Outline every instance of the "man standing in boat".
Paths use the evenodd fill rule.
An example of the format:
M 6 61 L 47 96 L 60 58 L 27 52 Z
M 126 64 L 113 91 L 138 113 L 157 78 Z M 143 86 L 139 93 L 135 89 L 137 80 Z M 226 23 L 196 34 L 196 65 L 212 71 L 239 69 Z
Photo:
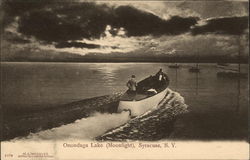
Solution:
M 169 83 L 169 79 L 167 75 L 167 74 L 162 71 L 162 67 L 156 74 L 157 80 L 158 78 L 159 84 L 163 85 L 161 84 L 166 84 L 168 87 Z
M 127 83 L 128 90 L 128 94 L 135 96 L 136 95 L 136 91 L 137 83 L 135 79 L 135 75 L 132 75 L 131 78 Z

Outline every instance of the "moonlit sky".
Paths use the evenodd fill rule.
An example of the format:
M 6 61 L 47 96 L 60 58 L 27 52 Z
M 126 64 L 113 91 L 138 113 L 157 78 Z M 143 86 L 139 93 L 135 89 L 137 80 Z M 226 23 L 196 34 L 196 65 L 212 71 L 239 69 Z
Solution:
M 9 0 L 2 4 L 1 18 L 4 28 L 2 44 L 2 59 L 20 56 L 38 58 L 54 55 L 62 53 L 65 59 L 73 54 L 82 56 L 98 54 L 135 55 L 171 55 L 176 54 L 182 56 L 193 56 L 198 52 L 201 56 L 214 55 L 236 56 L 239 46 L 238 47 L 239 34 L 241 37 L 241 47 L 243 55 L 248 55 L 248 1 L 104 1 L 88 2 L 81 0 L 59 2 L 44 0 L 40 2 Z

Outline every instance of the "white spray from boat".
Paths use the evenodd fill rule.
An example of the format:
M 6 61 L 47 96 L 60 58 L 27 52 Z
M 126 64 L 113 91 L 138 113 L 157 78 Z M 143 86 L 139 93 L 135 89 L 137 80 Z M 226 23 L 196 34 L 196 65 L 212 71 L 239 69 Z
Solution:
M 34 141 L 41 140 L 75 140 L 79 139 L 84 140 L 84 139 L 88 140 L 92 139 L 97 136 L 102 134 L 106 131 L 112 128 L 116 127 L 125 123 L 130 119 L 129 114 L 128 112 L 123 112 L 121 113 L 110 114 L 106 113 L 96 113 L 91 116 L 87 118 L 84 118 L 77 120 L 73 123 L 54 128 L 36 133 L 32 133 L 26 137 L 21 139 L 14 139 L 14 141 L 23 140 L 36 140 Z
M 28 137 L 21 138 L 17 138 L 11 141 L 26 141 L 49 140 L 91 140 L 98 136 L 103 134 L 107 131 L 122 125 L 129 121 L 130 119 L 129 112 L 122 112 L 120 113 L 112 113 L 114 114 L 106 113 L 96 113 L 91 116 L 87 118 L 84 118 L 77 120 L 73 123 L 50 129 L 38 132 L 39 133 L 32 133 L 27 136 Z M 170 94 L 163 99 L 168 102 L 168 107 L 173 107 L 177 104 L 183 104 L 185 108 L 186 107 L 187 107 L 184 102 L 184 99 L 180 94 L 169 89 Z M 139 116 L 135 118 L 139 118 L 144 115 L 148 114 L 154 110 L 149 110 L 149 111 L 140 116 Z M 161 105 L 163 104 L 159 104 L 159 106 Z

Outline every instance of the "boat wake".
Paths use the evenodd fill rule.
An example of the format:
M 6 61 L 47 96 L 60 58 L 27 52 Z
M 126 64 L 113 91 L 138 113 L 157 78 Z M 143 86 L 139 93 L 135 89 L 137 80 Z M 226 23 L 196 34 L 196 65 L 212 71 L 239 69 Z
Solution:
M 187 106 L 184 101 L 184 98 L 177 93 L 169 89 L 164 99 L 160 103 L 157 107 L 141 115 L 131 119 L 128 112 L 116 113 L 95 113 L 86 118 L 79 119 L 72 123 L 60 126 L 55 128 L 49 129 L 35 133 L 30 133 L 27 137 L 16 138 L 11 141 L 28 141 L 51 140 L 92 140 L 94 139 L 100 141 L 110 140 L 114 141 L 135 140 L 158 140 L 169 136 L 173 129 L 173 123 L 177 116 L 183 113 L 187 112 Z
M 164 99 L 160 103 L 157 107 L 143 114 L 132 119 L 126 123 L 116 128 L 112 129 L 108 131 L 104 134 L 100 136 L 96 137 L 96 140 L 104 141 L 106 140 L 113 141 L 136 140 L 159 140 L 168 137 L 173 130 L 174 121 L 178 115 L 185 113 L 188 111 L 183 97 L 178 93 L 168 89 L 167 93 Z
M 122 113 L 115 113 L 111 114 L 105 113 L 95 113 L 91 116 L 87 118 L 84 118 L 77 120 L 73 123 L 50 129 L 38 132 L 39 133 L 30 133 L 27 137 L 19 138 L 14 139 L 13 141 L 28 140 L 34 141 L 41 140 L 80 140 L 86 139 L 88 140 L 92 139 L 97 136 L 102 134 L 106 131 L 117 126 L 121 125 L 125 123 L 130 119 L 129 114 L 130 113 L 124 112 Z

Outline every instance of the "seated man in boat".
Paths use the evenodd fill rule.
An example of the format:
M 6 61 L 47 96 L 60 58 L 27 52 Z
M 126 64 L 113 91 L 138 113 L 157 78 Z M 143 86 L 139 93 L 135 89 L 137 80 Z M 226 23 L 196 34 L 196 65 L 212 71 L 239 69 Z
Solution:
M 128 94 L 132 95 L 133 96 L 137 95 L 136 94 L 136 91 L 137 83 L 135 79 L 135 75 L 132 75 L 130 80 L 128 81 L 126 85 L 127 85 L 128 89 Z

